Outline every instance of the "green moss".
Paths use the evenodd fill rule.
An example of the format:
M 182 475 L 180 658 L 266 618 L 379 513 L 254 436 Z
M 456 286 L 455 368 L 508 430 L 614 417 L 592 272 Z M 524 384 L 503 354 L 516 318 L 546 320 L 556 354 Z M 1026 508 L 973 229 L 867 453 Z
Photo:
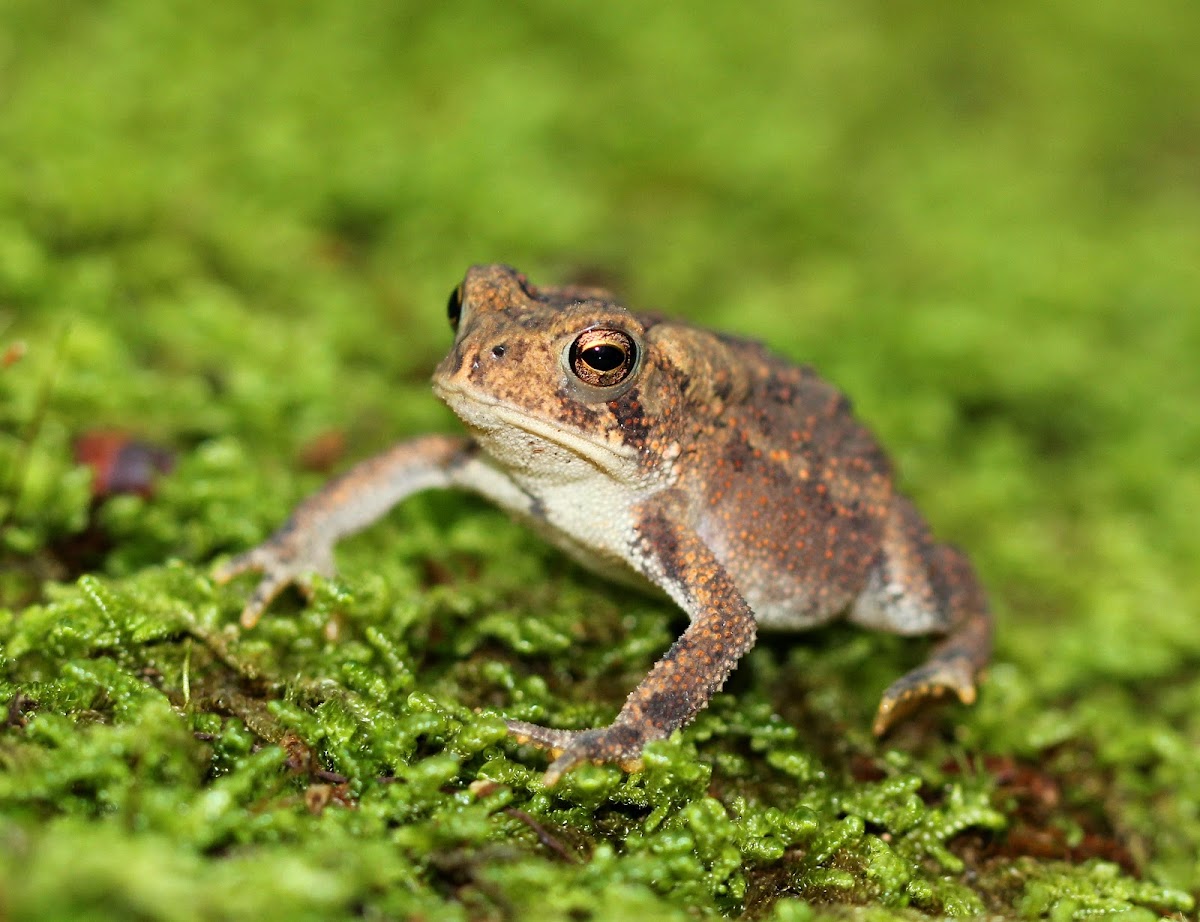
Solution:
M 1200 352 L 1196 26 L 1170 2 L 1126 7 L 1078 0 L 981 6 L 633 4 L 575 7 L 318 3 L 298 13 L 261 6 L 136 2 L 100 7 L 16 0 L 0 11 L 0 822 L 2 918 L 644 918 L 907 919 L 948 914 L 1060 919 L 1191 914 L 1200 885 L 1199 638 L 1200 502 Z M 997 659 L 977 706 L 924 713 L 881 743 L 868 730 L 880 689 L 925 654 L 925 643 L 835 627 L 803 638 L 764 638 L 713 705 L 685 733 L 651 747 L 640 775 L 589 765 L 544 791 L 545 756 L 505 738 L 503 715 L 573 727 L 604 723 L 681 627 L 676 611 L 585 575 L 496 512 L 462 496 L 418 496 L 339 550 L 340 578 L 319 582 L 312 602 L 283 598 L 253 632 L 232 627 L 249 585 L 212 586 L 211 561 L 259 541 L 326 472 L 406 436 L 454 426 L 425 383 L 448 338 L 439 304 L 470 261 L 507 260 L 548 281 L 601 273 L 634 302 L 761 338 L 842 384 L 891 449 L 904 483 L 944 536 L 967 547 L 991 587 L 999 622 Z M 92 497 L 93 474 L 73 460 L 74 439 L 102 428 L 171 448 L 176 465 L 148 496 Z M 301 461 L 330 432 L 345 438 L 345 458 Z

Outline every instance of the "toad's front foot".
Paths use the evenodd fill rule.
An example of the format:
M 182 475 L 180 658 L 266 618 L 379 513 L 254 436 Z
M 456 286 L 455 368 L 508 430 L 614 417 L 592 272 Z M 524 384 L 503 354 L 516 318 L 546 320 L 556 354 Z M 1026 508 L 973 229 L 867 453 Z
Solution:
M 331 577 L 335 571 L 331 544 L 310 539 L 306 541 L 303 533 L 290 525 L 286 525 L 262 544 L 229 560 L 214 570 L 213 577 L 218 583 L 226 583 L 242 573 L 251 572 L 261 573 L 262 577 L 239 617 L 241 625 L 248 629 L 255 626 L 270 603 L 289 585 L 295 585 L 307 596 L 311 596 L 313 575 Z
M 637 771 L 642 767 L 641 756 L 643 747 L 649 740 L 645 734 L 628 724 L 616 723 L 608 727 L 583 731 L 556 730 L 516 720 L 507 720 L 508 732 L 519 742 L 548 750 L 556 757 L 542 778 L 546 787 L 554 786 L 567 771 L 587 762 L 599 763 L 616 762 L 624 771 Z

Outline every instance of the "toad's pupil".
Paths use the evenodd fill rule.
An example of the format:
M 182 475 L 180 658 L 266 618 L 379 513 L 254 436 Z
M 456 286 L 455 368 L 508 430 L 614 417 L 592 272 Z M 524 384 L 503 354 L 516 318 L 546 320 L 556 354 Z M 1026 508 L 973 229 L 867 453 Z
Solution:
M 452 291 L 449 298 L 447 306 L 447 315 L 452 328 L 457 328 L 461 313 L 462 307 L 462 289 L 460 285 Z
M 625 360 L 625 352 L 619 347 L 607 344 L 603 344 L 586 349 L 582 355 L 583 361 L 590 367 L 600 372 L 607 372 L 619 368 Z

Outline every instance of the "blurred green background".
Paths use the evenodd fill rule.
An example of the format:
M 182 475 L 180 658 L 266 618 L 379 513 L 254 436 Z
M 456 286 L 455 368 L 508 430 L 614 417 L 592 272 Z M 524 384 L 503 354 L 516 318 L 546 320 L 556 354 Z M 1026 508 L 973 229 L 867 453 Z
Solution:
M 1006 917 L 1189 914 L 1200 886 L 1200 534 L 1200 307 L 1200 7 L 1186 2 L 841 3 L 271 3 L 3 1 L 0 5 L 0 705 L 0 918 L 241 918 L 284 910 L 299 918 L 600 918 L 994 913 Z M 548 795 L 536 782 L 545 759 L 501 739 L 499 713 L 576 727 L 604 722 L 680 628 L 672 609 L 593 580 L 473 499 L 420 496 L 341 551 L 342 578 L 322 585 L 312 606 L 284 600 L 252 635 L 229 631 L 249 584 L 214 590 L 206 576 L 213 559 L 260 541 L 327 472 L 412 434 L 455 426 L 425 382 L 449 342 L 443 303 L 469 263 L 516 264 L 536 282 L 603 281 L 629 302 L 761 339 L 841 385 L 893 454 L 904 484 L 943 536 L 967 548 L 990 588 L 999 620 L 997 662 L 977 708 L 934 711 L 881 744 L 866 731 L 880 688 L 921 657 L 923 645 L 839 628 L 762 643 L 712 709 L 633 779 L 597 766 Z M 177 465 L 151 495 L 93 499 L 73 441 L 94 430 L 117 430 L 172 450 Z

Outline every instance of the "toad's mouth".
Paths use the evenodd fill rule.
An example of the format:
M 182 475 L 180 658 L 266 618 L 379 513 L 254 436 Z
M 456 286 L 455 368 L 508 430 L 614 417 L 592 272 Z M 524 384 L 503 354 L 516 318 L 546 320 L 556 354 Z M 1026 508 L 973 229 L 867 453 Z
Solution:
M 623 443 L 615 444 L 521 411 L 492 397 L 456 383 L 434 380 L 433 387 L 435 394 L 460 418 L 483 448 L 506 462 L 518 465 L 529 460 L 530 450 L 524 442 L 518 449 L 511 436 L 513 430 L 518 430 L 580 458 L 618 480 L 629 479 L 631 466 L 636 467 L 638 456 L 636 449 Z M 519 453 L 519 457 L 512 457 L 514 450 Z

